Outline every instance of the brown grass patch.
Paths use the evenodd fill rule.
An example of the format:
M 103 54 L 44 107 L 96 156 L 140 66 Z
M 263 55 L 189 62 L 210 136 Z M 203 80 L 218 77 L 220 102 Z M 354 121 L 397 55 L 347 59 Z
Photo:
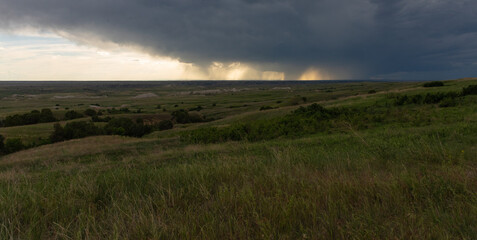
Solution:
M 86 155 L 95 154 L 116 149 L 120 149 L 122 144 L 145 141 L 140 139 L 117 136 L 97 136 L 95 137 L 90 137 L 82 139 L 77 139 L 59 143 L 46 145 L 8 155 L 0 159 L 0 166 L 13 164 L 30 162 L 43 159 L 50 161 L 57 161 L 62 159 Z

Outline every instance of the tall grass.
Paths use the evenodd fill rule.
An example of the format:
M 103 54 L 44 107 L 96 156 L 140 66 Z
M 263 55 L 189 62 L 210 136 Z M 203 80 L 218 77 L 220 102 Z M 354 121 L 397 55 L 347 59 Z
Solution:
M 417 134 L 408 134 L 406 129 L 390 129 L 376 133 L 360 133 L 360 137 L 350 134 L 318 135 L 302 139 L 252 143 L 231 143 L 203 146 L 183 146 L 163 149 L 158 145 L 145 152 L 134 151 L 115 158 L 103 154 L 91 156 L 81 155 L 64 162 L 40 169 L 32 163 L 23 166 L 24 173 L 2 179 L 0 186 L 0 238 L 105 239 L 308 239 L 335 238 L 471 238 L 477 234 L 477 171 L 475 163 L 476 150 L 472 144 L 476 139 L 466 134 L 467 126 L 459 125 L 442 131 L 440 136 L 435 135 L 435 129 L 419 129 Z M 12 166 L 2 171 L 13 171 L 16 167 Z M 86 160 L 80 167 L 70 167 Z
M 370 84 L 378 93 L 372 95 L 366 94 L 371 88 L 344 84 L 297 87 L 310 102 L 324 101 L 327 109 L 352 109 L 346 113 L 327 118 L 327 131 L 304 131 L 285 137 L 270 132 L 270 137 L 206 144 L 192 144 L 180 140 L 178 136 L 198 126 L 188 124 L 142 139 L 113 136 L 99 136 L 47 145 L 0 157 L 0 239 L 474 239 L 477 234 L 477 117 L 476 96 L 470 95 L 456 99 L 457 105 L 442 107 L 435 104 L 407 104 L 396 106 L 392 97 L 404 91 L 411 96 L 441 91 L 459 91 L 472 80 L 445 82 L 445 87 L 423 89 L 421 83 L 402 83 Z M 285 103 L 297 93 L 256 89 L 248 92 L 227 93 L 205 97 L 192 95 L 182 96 L 180 108 L 205 106 L 201 113 L 225 119 L 204 124 L 210 128 L 240 122 L 253 124 L 262 121 L 283 117 L 294 109 L 280 105 L 280 109 L 259 112 L 259 106 L 277 106 L 277 99 Z M 174 90 L 159 90 L 160 99 L 130 100 L 135 92 L 112 93 L 113 97 L 101 101 L 102 107 L 117 104 L 123 100 L 155 109 L 158 103 L 171 111 L 178 104 L 176 91 L 190 91 L 190 87 L 180 86 Z M 14 128 L 4 129 L 8 138 L 21 134 L 31 134 L 34 129 L 29 126 L 21 129 Z M 43 100 L 41 108 L 56 103 Z M 228 107 L 246 105 L 250 106 L 238 108 Z M 0 94 L 6 94 L 4 89 L 0 89 Z

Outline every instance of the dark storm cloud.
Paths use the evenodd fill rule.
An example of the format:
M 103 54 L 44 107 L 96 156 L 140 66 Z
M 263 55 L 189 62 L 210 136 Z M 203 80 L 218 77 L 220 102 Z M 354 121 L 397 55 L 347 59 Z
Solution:
M 476 74 L 477 50 L 477 2 L 469 0 L 452 1 L 448 0 L 81 0 L 0 0 L 0 27 L 13 29 L 27 26 L 53 31 L 64 32 L 75 41 L 93 43 L 102 41 L 141 47 L 150 53 L 177 57 L 184 61 L 205 65 L 213 61 L 229 62 L 234 61 L 248 62 L 271 68 L 275 66 L 297 74 L 309 66 L 328 67 L 347 66 L 360 69 L 363 76 L 400 76 L 395 73 L 426 72 L 425 77 L 443 76 L 443 72 L 467 74 Z

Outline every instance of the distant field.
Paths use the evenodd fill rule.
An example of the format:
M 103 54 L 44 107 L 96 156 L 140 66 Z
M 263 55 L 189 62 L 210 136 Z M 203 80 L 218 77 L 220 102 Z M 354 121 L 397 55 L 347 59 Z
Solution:
M 51 109 L 61 125 L 77 121 L 91 121 L 89 117 L 66 121 L 61 119 L 68 110 L 83 112 L 89 108 L 105 111 L 102 117 L 142 119 L 149 124 L 171 119 L 174 123 L 173 129 L 153 132 L 141 138 L 114 136 L 96 136 L 39 146 L 0 157 L 0 239 L 345 239 L 474 239 L 477 234 L 477 94 L 462 95 L 463 88 L 477 84 L 477 79 L 446 80 L 443 87 L 423 87 L 423 82 L 207 82 L 76 82 L 26 83 L 0 82 L 0 118 L 46 108 Z M 53 130 L 55 122 L 0 128 L 0 132 L 7 140 L 17 138 L 26 144 L 33 144 L 49 138 Z M 177 123 L 172 114 L 180 108 L 209 120 L 198 123 Z M 112 109 L 129 108 L 127 113 L 107 113 Z M 312 110 L 317 103 L 324 109 Z

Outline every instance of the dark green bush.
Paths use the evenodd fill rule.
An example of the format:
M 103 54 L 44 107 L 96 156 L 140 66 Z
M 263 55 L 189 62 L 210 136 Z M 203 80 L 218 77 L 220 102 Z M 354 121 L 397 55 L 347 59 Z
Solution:
M 464 96 L 467 95 L 477 95 L 477 85 L 469 85 L 468 87 L 464 87 L 462 93 Z
M 236 124 L 228 127 L 220 128 L 203 128 L 187 132 L 181 135 L 181 140 L 186 142 L 195 143 L 213 143 L 227 141 L 238 141 L 242 140 L 257 141 L 271 139 L 283 136 L 292 137 L 301 136 L 301 135 L 323 131 L 329 128 L 330 124 L 329 119 L 337 117 L 341 114 L 338 110 L 328 110 L 317 104 L 313 104 L 306 107 L 301 107 L 290 114 L 283 117 L 270 120 L 256 121 L 254 123 L 242 124 Z
M 113 118 L 104 128 L 105 132 L 108 134 L 115 135 L 119 135 L 135 137 L 141 137 L 146 134 L 150 133 L 153 129 L 149 126 L 145 125 L 142 123 L 133 122 L 131 119 L 127 118 Z
M 423 84 L 423 87 L 439 87 L 444 86 L 444 83 L 440 81 L 434 81 L 430 82 L 427 82 Z
M 299 95 L 298 95 L 294 97 L 289 100 L 289 104 L 292 105 L 298 105 L 302 103 L 306 103 L 307 102 L 307 98 L 306 97 L 302 97 Z
M 96 116 L 97 114 L 97 112 L 93 109 L 88 109 L 84 111 L 84 115 L 92 117 L 92 116 Z
M 457 105 L 457 101 L 453 98 L 446 97 L 448 98 L 444 98 L 439 105 L 439 107 L 453 107 Z
M 173 122 L 169 120 L 162 120 L 164 121 L 160 121 L 155 127 L 156 129 L 161 131 L 164 130 L 172 129 L 173 127 Z
M 65 113 L 65 120 L 71 120 L 75 119 L 82 118 L 84 115 L 76 111 L 72 110 Z
M 436 93 L 432 93 L 412 95 L 411 96 L 405 95 L 399 95 L 395 96 L 395 100 L 394 101 L 395 105 L 402 106 L 400 105 L 415 104 L 435 104 L 439 103 L 445 99 L 450 99 L 446 101 L 454 100 L 460 96 L 459 93 L 455 92 L 449 92 L 445 93 L 440 92 Z
M 59 124 L 54 124 L 54 132 L 50 136 L 50 142 L 56 142 L 63 141 L 73 139 L 82 138 L 90 136 L 100 135 L 104 134 L 104 130 L 96 126 L 92 122 L 80 121 L 72 122 L 68 123 L 63 127 Z
M 5 140 L 4 136 L 0 135 L 0 154 L 1 156 L 4 152 L 4 140 Z
M 177 123 L 185 124 L 186 123 L 191 123 L 204 122 L 205 120 L 203 117 L 198 114 L 189 114 L 189 112 L 185 110 L 181 109 L 182 110 L 179 110 L 172 112 L 173 120 Z
M 59 121 L 54 117 L 52 110 L 51 112 L 51 109 L 42 109 L 40 113 L 40 123 L 43 123 Z
M 269 106 L 262 106 L 259 110 L 261 111 L 275 109 L 273 107 Z
M 10 116 L 8 116 L 2 121 L 1 125 L 5 127 L 16 126 L 28 125 L 41 123 L 52 122 L 57 121 L 57 120 L 53 115 L 52 111 L 49 109 L 42 109 L 41 112 L 37 110 L 34 110 L 29 113 L 23 114 L 22 115 L 18 114 Z
M 199 111 L 203 110 L 203 107 L 199 105 L 193 108 L 190 108 L 189 111 Z
M 110 114 L 115 114 L 130 113 L 131 111 L 127 108 L 120 108 L 119 110 L 115 108 L 111 108 L 113 109 L 107 109 L 107 112 Z
M 108 116 L 104 117 L 100 117 L 96 115 L 95 116 L 91 116 L 93 117 L 91 118 L 93 122 L 109 122 L 112 118 Z
M 21 139 L 14 138 L 12 139 L 8 139 L 6 140 L 3 148 L 3 152 L 6 154 L 8 154 L 20 151 L 26 148 L 26 146 L 22 143 Z

